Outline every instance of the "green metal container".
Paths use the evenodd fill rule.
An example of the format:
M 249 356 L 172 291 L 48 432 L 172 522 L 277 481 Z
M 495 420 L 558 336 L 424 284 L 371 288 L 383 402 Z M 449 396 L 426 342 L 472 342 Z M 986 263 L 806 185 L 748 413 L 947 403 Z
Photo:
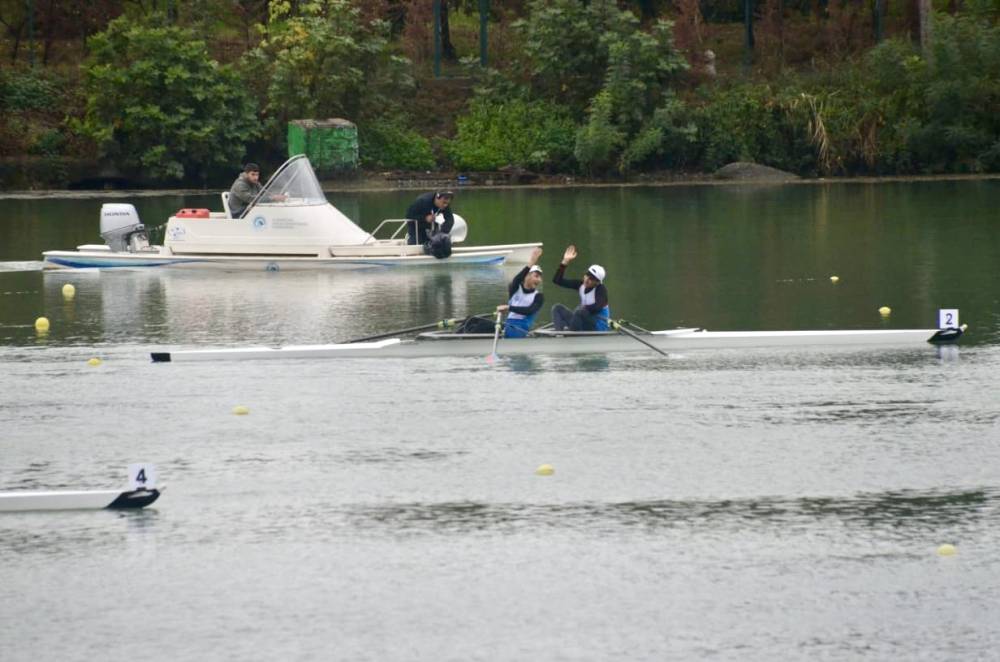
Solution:
M 293 120 L 288 123 L 288 157 L 305 153 L 318 174 L 325 175 L 352 173 L 357 170 L 359 161 L 358 135 L 356 124 L 344 119 L 335 118 L 323 120 L 306 119 L 302 120 Z

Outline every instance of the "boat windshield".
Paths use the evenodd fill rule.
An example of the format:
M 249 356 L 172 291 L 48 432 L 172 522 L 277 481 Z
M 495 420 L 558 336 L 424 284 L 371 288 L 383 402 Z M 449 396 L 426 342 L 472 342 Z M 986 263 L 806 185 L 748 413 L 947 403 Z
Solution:
M 257 198 L 255 204 L 311 205 L 327 204 L 327 200 L 317 179 L 309 161 L 305 155 L 297 155 L 288 160 L 277 170 L 264 187 Z

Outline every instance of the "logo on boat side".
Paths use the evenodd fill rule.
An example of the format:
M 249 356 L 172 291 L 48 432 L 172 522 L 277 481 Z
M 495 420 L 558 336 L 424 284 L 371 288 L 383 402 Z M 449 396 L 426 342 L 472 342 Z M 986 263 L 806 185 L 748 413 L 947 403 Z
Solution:
M 169 234 L 171 238 L 176 241 L 183 240 L 186 233 L 185 227 L 180 226 L 174 226 L 169 229 Z
M 274 262 L 269 262 L 264 269 L 268 272 L 278 272 L 280 269 L 278 264 Z
M 265 218 L 262 216 L 258 216 L 253 219 L 252 223 L 255 230 L 259 230 L 265 228 L 267 223 Z

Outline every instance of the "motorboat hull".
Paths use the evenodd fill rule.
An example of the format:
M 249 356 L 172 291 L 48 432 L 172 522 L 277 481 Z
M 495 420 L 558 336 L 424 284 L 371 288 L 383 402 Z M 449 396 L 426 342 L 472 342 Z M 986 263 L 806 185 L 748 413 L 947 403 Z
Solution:
M 569 332 L 537 331 L 528 338 L 501 339 L 497 354 L 508 356 L 524 355 L 603 354 L 625 352 L 652 352 L 647 343 L 665 352 L 707 349 L 741 349 L 779 347 L 797 348 L 876 347 L 915 347 L 956 342 L 963 333 L 962 329 L 787 331 L 715 332 L 692 328 L 685 328 L 636 334 L 641 340 L 615 332 Z M 381 341 L 303 346 L 210 349 L 151 353 L 153 362 L 319 358 L 424 357 L 439 356 L 487 356 L 492 352 L 493 338 L 491 334 L 461 334 L 433 332 L 404 340 L 396 338 Z
M 287 271 L 341 269 L 351 270 L 390 267 L 430 267 L 472 265 L 501 265 L 508 261 L 514 251 L 498 247 L 494 250 L 471 250 L 455 251 L 449 258 L 439 259 L 426 255 L 364 255 L 339 257 L 295 256 L 291 257 L 206 254 L 173 255 L 163 250 L 138 253 L 113 252 L 104 247 L 94 246 L 75 251 L 48 251 L 44 253 L 44 269 L 137 269 L 160 268 L 195 270 L 250 271 Z

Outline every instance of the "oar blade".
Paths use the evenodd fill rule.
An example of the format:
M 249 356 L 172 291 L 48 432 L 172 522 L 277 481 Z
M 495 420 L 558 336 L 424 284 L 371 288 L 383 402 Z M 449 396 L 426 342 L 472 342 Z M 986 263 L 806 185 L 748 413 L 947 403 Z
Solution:
M 498 357 L 497 354 L 497 348 L 502 326 L 501 320 L 502 318 L 502 313 L 498 310 L 496 314 L 496 321 L 492 347 L 491 353 L 486 360 L 489 365 L 494 365 Z

